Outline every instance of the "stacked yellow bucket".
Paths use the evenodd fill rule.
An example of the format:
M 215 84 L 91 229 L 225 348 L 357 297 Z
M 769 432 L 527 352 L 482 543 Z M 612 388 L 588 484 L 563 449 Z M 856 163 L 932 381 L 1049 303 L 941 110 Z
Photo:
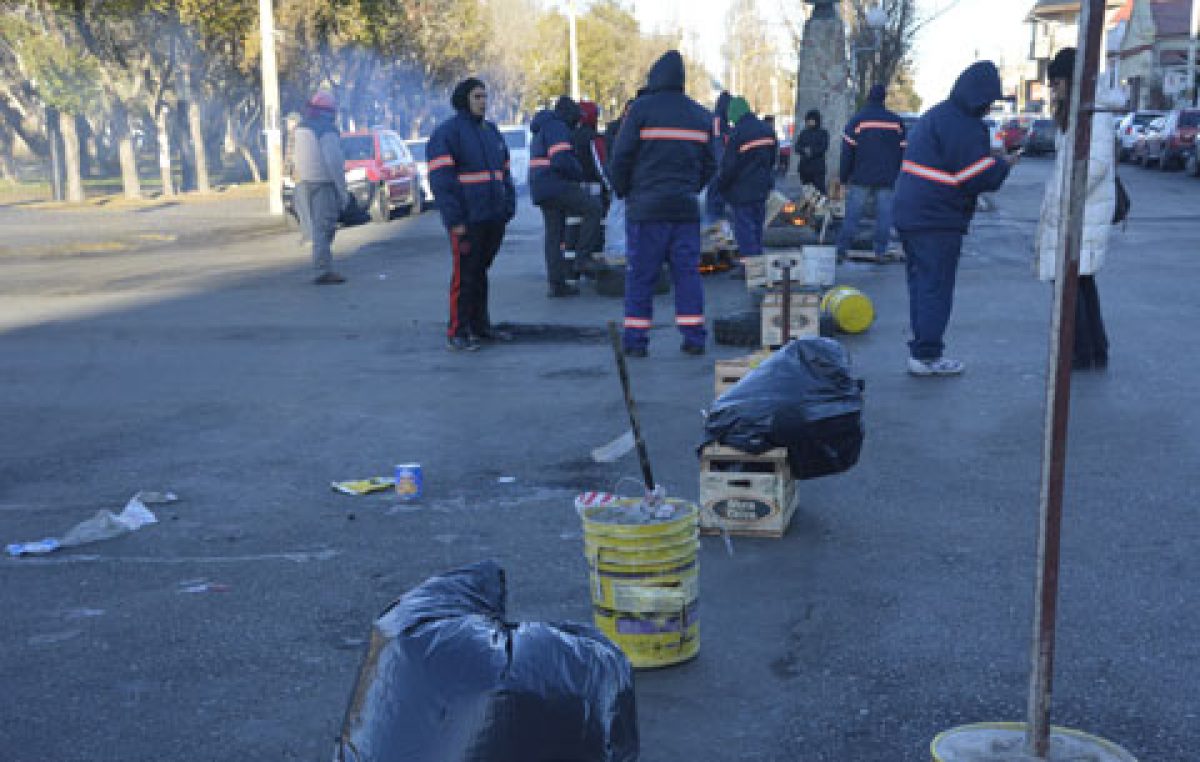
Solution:
M 595 625 L 623 650 L 635 668 L 663 667 L 694 658 L 699 651 L 698 602 L 698 507 L 693 503 L 671 499 L 656 507 L 646 508 L 641 498 L 629 499 L 606 495 L 598 499 L 582 494 L 575 502 L 583 523 L 585 555 L 588 562 Z

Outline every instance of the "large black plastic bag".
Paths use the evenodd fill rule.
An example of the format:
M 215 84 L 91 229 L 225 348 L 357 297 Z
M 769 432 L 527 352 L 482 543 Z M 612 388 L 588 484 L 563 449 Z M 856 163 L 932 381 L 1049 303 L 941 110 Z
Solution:
M 640 752 L 631 664 L 622 652 L 597 630 L 589 625 L 504 622 L 506 587 L 502 568 L 488 560 L 433 577 L 395 601 L 377 620 L 339 739 L 336 761 L 354 762 L 636 762 Z
M 786 447 L 789 452 L 789 463 L 795 478 L 806 479 L 843 472 L 857 463 L 864 435 L 861 414 L 863 406 L 863 382 L 850 375 L 847 355 L 841 344 L 833 339 L 812 337 L 794 340 L 774 354 L 723 394 L 715 403 L 706 420 L 704 444 L 716 442 L 756 455 L 774 447 Z

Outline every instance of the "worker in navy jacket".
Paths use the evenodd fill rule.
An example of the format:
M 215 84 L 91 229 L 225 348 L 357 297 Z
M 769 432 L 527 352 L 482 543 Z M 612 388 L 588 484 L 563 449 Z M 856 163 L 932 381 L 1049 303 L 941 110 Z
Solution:
M 715 171 L 716 162 L 711 113 L 684 94 L 685 72 L 682 56 L 675 50 L 666 52 L 650 69 L 645 93 L 636 99 L 623 122 L 610 163 L 611 178 L 616 195 L 626 200 L 628 252 L 623 345 L 629 356 L 646 356 L 652 317 L 652 296 L 664 262 L 669 262 L 674 287 L 676 323 L 683 337 L 682 350 L 689 354 L 704 354 L 706 337 L 703 309 L 703 287 L 699 273 L 700 241 L 699 194 Z
M 507 222 L 515 216 L 516 194 L 509 168 L 509 151 L 495 124 L 483 118 L 488 103 L 485 84 L 476 78 L 467 78 L 455 87 L 451 100 L 457 114 L 437 126 L 427 144 L 429 182 L 444 224 L 449 233 L 453 258 L 447 348 L 454 351 L 479 349 L 481 341 L 512 340 L 510 334 L 492 328 L 488 309 L 488 271 L 502 243 Z
M 718 165 L 722 158 L 725 147 L 728 143 L 732 128 L 729 112 L 731 94 L 723 90 L 717 97 L 712 116 L 712 133 L 715 139 L 716 159 Z M 722 197 L 715 175 L 705 190 L 704 225 L 718 224 L 727 221 L 726 199 Z
M 1001 80 L 994 64 L 986 60 L 971 65 L 958 78 L 948 99 L 925 112 L 913 130 L 895 189 L 894 219 L 905 249 L 912 335 L 908 372 L 921 376 L 957 375 L 965 369 L 962 362 L 943 356 L 943 338 L 952 308 L 953 292 L 963 237 L 968 230 L 979 194 L 999 189 L 1017 158 L 998 158 L 991 153 L 988 129 L 983 120 L 993 102 L 1002 96 Z
M 774 130 L 752 113 L 746 100 L 740 97 L 734 97 L 729 108 L 729 115 L 734 127 L 720 165 L 717 186 L 733 212 L 733 230 L 741 257 L 760 256 L 763 252 L 766 201 L 773 187 L 775 158 L 778 146 Z
M 601 199 L 585 192 L 581 186 L 585 172 L 574 149 L 573 132 L 580 119 L 580 108 L 572 98 L 561 96 L 552 110 L 541 110 L 531 122 L 532 139 L 529 165 L 531 201 L 542 210 L 545 231 L 544 253 L 550 298 L 579 295 L 579 289 L 566 281 L 576 275 L 563 256 L 563 244 L 567 215 L 581 216 L 582 220 L 576 253 L 579 263 L 590 259 L 597 241 L 602 212 Z
M 875 212 L 874 252 L 877 258 L 882 258 L 890 242 L 892 223 L 893 189 L 899 172 L 906 143 L 905 129 L 902 120 L 884 106 L 886 91 L 883 85 L 877 84 L 870 89 L 866 106 L 848 122 L 842 134 L 840 180 L 847 189 L 845 215 L 837 241 L 838 259 L 844 259 L 856 235 L 865 204 L 874 196 Z

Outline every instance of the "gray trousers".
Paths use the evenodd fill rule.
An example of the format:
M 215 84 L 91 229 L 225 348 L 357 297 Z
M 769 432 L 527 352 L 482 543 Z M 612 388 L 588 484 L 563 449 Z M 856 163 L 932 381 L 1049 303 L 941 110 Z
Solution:
M 564 284 L 566 280 L 574 275 L 564 258 L 562 249 L 567 215 L 579 215 L 582 219 L 576 250 L 576 266 L 587 260 L 596 249 L 603 212 L 600 199 L 588 194 L 577 184 L 572 184 L 568 189 L 558 196 L 544 202 L 540 205 L 543 215 L 545 231 L 544 253 L 548 280 L 552 286 Z
M 317 272 L 324 273 L 332 271 L 332 246 L 340 215 L 340 202 L 335 185 L 329 182 L 314 183 L 301 181 L 296 187 L 296 199 L 297 215 L 306 235 L 311 242 L 313 262 Z

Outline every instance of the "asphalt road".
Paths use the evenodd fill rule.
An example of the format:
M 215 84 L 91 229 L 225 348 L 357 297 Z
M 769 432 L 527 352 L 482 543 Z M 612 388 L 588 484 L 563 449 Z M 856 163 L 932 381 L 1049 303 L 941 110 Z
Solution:
M 442 347 L 449 259 L 437 214 L 341 231 L 336 246 L 346 286 L 316 288 L 294 233 L 274 232 L 249 204 L 139 213 L 0 211 L 7 237 L 0 258 L 0 539 L 5 543 L 56 535 L 102 508 L 119 509 L 137 489 L 174 490 L 182 500 L 157 509 L 161 522 L 127 536 L 43 558 L 0 560 L 1 760 L 327 760 L 373 617 L 392 599 L 433 572 L 489 557 L 507 569 L 513 619 L 589 619 L 586 570 L 572 496 L 638 474 L 634 462 L 593 465 L 587 453 L 625 430 L 624 411 L 610 355 L 593 330 L 621 314 L 617 299 L 545 299 L 538 214 L 524 203 L 493 273 L 495 320 L 585 328 L 582 341 L 561 335 L 455 356 Z M 1030 247 L 1049 161 L 1026 160 L 968 240 L 948 343 L 969 370 L 959 379 L 913 379 L 904 373 L 907 304 L 902 265 L 846 265 L 838 278 L 871 294 L 880 317 L 869 333 L 845 340 L 868 390 L 867 439 L 860 464 L 844 475 L 801 483 L 798 515 L 783 540 L 704 540 L 701 562 L 701 655 L 687 665 L 637 675 L 644 761 L 923 761 L 935 733 L 962 722 L 1023 719 L 1027 681 L 1050 288 L 1033 280 Z M 1200 356 L 1195 350 L 1199 180 L 1126 167 L 1134 214 L 1098 280 L 1113 347 L 1109 371 L 1075 380 L 1053 721 L 1121 742 L 1143 760 L 1187 762 L 1200 754 L 1200 656 L 1195 492 Z M 668 296 L 658 298 L 650 358 L 634 363 L 634 383 L 656 472 L 674 495 L 697 496 L 701 410 L 712 402 L 712 361 L 740 351 L 717 346 L 703 359 L 680 355 Z M 389 474 L 393 463 L 421 462 L 427 497 L 409 506 L 386 494 L 357 498 L 333 494 L 329 481 Z M 707 280 L 710 317 L 745 307 L 743 283 L 718 275 Z M 184 593 L 204 580 L 221 592 Z

